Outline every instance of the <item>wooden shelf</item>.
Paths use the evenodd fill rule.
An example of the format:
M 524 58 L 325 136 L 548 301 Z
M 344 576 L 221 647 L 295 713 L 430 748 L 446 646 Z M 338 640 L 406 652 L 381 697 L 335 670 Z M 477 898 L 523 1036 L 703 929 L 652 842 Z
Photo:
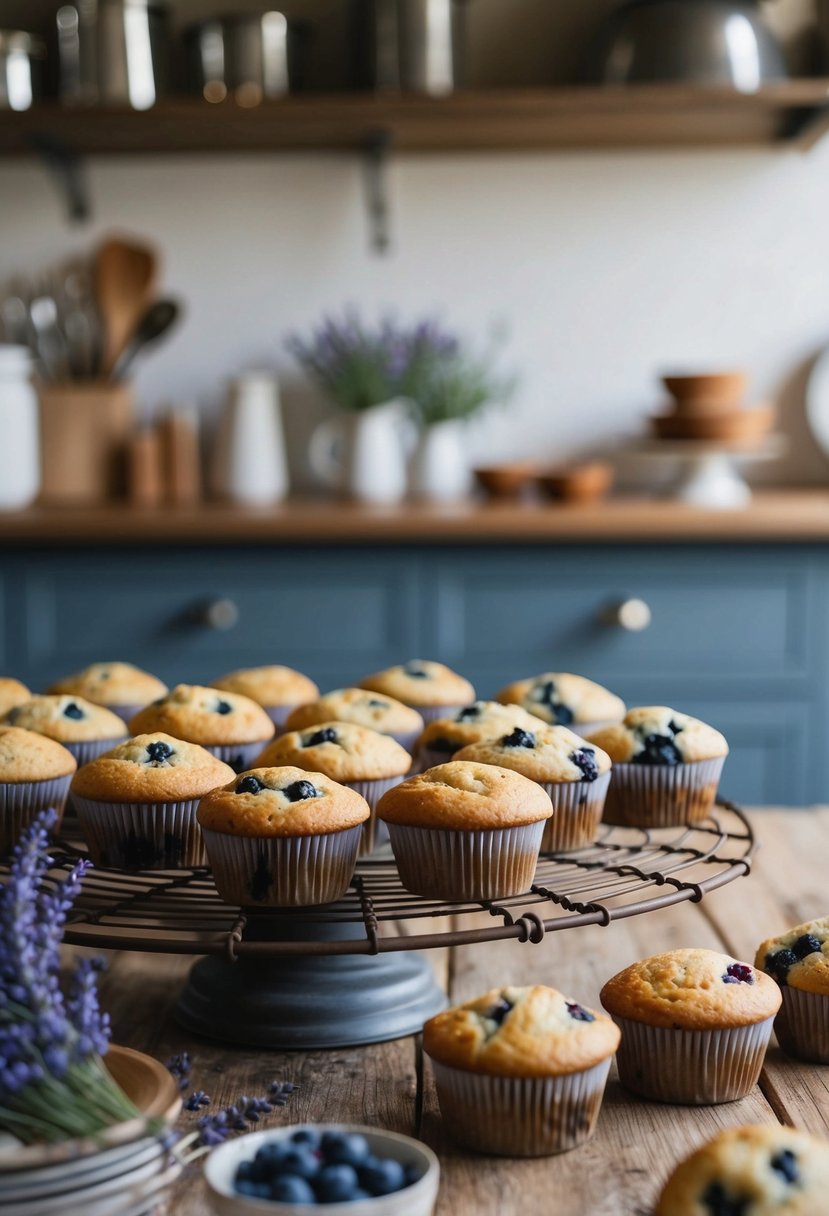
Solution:
M 727 89 L 664 85 L 621 88 L 564 88 L 532 91 L 510 90 L 459 93 L 443 98 L 420 96 L 337 94 L 287 98 L 246 110 L 229 101 L 216 106 L 198 99 L 167 100 L 144 113 L 125 109 L 73 109 L 47 103 L 24 113 L 0 112 L 0 156 L 28 156 L 46 136 L 78 155 L 127 155 L 145 153 L 210 153 L 359 149 L 380 132 L 390 136 L 392 149 L 410 152 L 671 147 L 764 146 L 787 143 L 808 147 L 829 130 L 829 79 L 798 79 L 745 95 Z

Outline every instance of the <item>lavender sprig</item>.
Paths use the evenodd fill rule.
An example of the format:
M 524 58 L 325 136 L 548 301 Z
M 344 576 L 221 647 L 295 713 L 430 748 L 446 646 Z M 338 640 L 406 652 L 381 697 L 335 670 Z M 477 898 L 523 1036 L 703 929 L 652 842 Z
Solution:
M 210 1148 L 222 1143 L 237 1132 L 244 1132 L 248 1130 L 249 1125 L 256 1125 L 264 1115 L 270 1114 L 276 1106 L 285 1106 L 290 1095 L 299 1088 L 293 1082 L 273 1081 L 267 1097 L 257 1097 L 243 1096 L 235 1103 L 215 1113 L 203 1116 L 195 1122 L 198 1132 L 198 1145 Z
M 167 1061 L 165 1066 L 172 1075 L 178 1081 L 179 1089 L 183 1091 L 188 1089 L 190 1084 L 191 1064 L 190 1058 L 188 1052 L 184 1052 L 173 1056 Z

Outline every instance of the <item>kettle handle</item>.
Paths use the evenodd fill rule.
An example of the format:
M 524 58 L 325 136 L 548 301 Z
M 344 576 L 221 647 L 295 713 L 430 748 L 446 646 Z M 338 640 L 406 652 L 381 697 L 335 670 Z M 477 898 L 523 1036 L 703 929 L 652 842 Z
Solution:
M 324 421 L 317 426 L 311 435 L 308 452 L 309 463 L 312 473 L 326 485 L 336 488 L 341 486 L 343 474 L 342 453 L 343 425 L 342 420 L 336 417 Z

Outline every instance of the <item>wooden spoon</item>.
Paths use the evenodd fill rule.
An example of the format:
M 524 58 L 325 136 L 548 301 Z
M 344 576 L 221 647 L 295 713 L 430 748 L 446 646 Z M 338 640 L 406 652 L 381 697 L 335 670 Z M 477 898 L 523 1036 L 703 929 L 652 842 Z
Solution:
M 156 252 L 147 246 L 113 237 L 102 244 L 95 257 L 95 286 L 97 302 L 104 333 L 101 373 L 104 378 L 110 377 L 119 357 L 130 341 L 154 294 L 158 263 Z

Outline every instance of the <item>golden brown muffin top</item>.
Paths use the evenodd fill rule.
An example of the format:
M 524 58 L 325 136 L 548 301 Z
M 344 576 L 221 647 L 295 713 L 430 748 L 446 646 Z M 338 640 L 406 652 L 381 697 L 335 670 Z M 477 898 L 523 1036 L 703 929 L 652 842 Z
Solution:
M 366 677 L 360 681 L 360 687 L 392 697 L 414 708 L 436 706 L 463 706 L 475 700 L 475 690 L 469 681 L 443 664 L 434 661 L 414 659 Z
M 274 707 L 303 704 L 319 697 L 319 688 L 309 677 L 289 667 L 280 665 L 267 665 L 233 671 L 211 682 L 211 686 L 221 690 L 242 694 L 264 707 Z
M 518 774 L 504 768 L 476 763 L 453 761 L 427 770 L 403 782 L 383 795 L 376 809 L 379 817 L 389 823 L 450 830 L 489 830 L 529 824 L 552 817 L 552 804 L 548 794 L 537 784 Z
M 656 1027 L 690 1030 L 700 1030 L 748 1025 L 763 1021 L 777 1012 L 781 1003 L 780 991 L 775 983 L 761 971 L 721 953 L 706 949 L 679 949 L 636 962 L 616 975 L 605 984 L 600 995 L 602 1005 L 611 1014 Z
M 565 1075 L 591 1068 L 614 1053 L 622 1036 L 612 1019 L 583 1006 L 552 988 L 536 986 L 496 988 L 482 996 L 439 1014 L 426 1023 L 423 1034 L 423 1046 L 428 1055 L 442 1064 L 466 1071 L 498 1076 L 531 1078 Z
M 104 707 L 93 704 L 80 696 L 52 695 L 35 695 L 22 704 L 14 707 L 5 714 L 3 719 L 5 723 L 37 732 L 63 743 L 74 743 L 110 739 L 114 742 L 125 737 L 128 732 L 122 719 Z
M 40 733 L 13 726 L 0 726 L 0 783 L 18 783 L 42 781 L 70 775 L 76 771 L 77 763 L 73 755 L 58 742 Z
M 759 1126 L 733 1127 L 721 1132 L 678 1165 L 669 1179 L 656 1205 L 655 1216 L 712 1216 L 713 1212 L 740 1214 L 744 1216 L 829 1216 L 829 1142 L 792 1128 L 775 1123 Z
M 147 803 L 166 802 L 198 798 L 233 779 L 233 769 L 198 745 L 180 740 L 161 732 L 141 734 L 124 742 L 80 769 L 73 781 L 71 789 L 74 794 L 94 801 Z
M 497 701 L 517 704 L 549 724 L 564 725 L 622 720 L 625 710 L 624 702 L 604 687 L 584 677 L 570 673 L 548 672 L 509 684 L 497 694 Z
M 423 730 L 423 719 L 417 711 L 390 696 L 382 695 L 360 688 L 347 688 L 330 691 L 317 699 L 298 707 L 291 713 L 286 722 L 286 730 L 301 730 L 307 727 L 335 721 L 348 722 L 387 734 L 412 734 Z
M 248 697 L 203 686 L 179 684 L 161 699 L 147 706 L 130 720 L 130 730 L 134 734 L 162 732 L 204 746 L 217 746 L 260 742 L 264 745 L 274 735 L 274 725 L 263 708 Z
M 301 837 L 343 831 L 363 823 L 370 815 L 368 804 L 360 795 L 323 774 L 294 767 L 262 767 L 242 773 L 224 787 L 214 790 L 201 800 L 197 817 L 202 828 L 226 834 L 247 837 Z
M 131 705 L 143 705 L 167 693 L 167 686 L 160 679 L 129 663 L 115 661 L 95 663 L 76 673 L 55 682 L 47 691 L 52 694 L 79 695 L 96 704 L 106 706 Z
M 26 685 L 13 677 L 0 677 L 0 716 L 4 715 L 8 710 L 29 700 L 33 695 Z
M 547 783 L 592 782 L 611 768 L 610 758 L 606 753 L 583 740 L 565 727 L 546 725 L 539 720 L 532 730 L 517 727 L 494 741 L 477 743 L 462 749 L 454 758 L 461 761 L 473 761 L 509 768 L 536 782 Z
M 716 758 L 728 755 L 728 744 L 720 732 L 695 718 L 667 707 L 659 706 L 629 709 L 622 723 L 612 725 L 590 735 L 589 742 L 601 748 L 609 754 L 613 763 L 662 764 L 672 765 Z
M 285 734 L 273 741 L 256 761 L 256 767 L 286 766 L 290 765 L 322 772 L 337 781 L 346 782 L 382 779 L 406 774 L 411 769 L 411 755 L 391 737 L 352 723 L 328 722 Z
M 766 940 L 757 950 L 755 966 L 776 980 L 779 985 L 821 995 L 829 995 L 829 917 L 824 917 L 800 925 L 779 936 Z
M 478 700 L 471 705 L 463 707 L 447 717 L 433 720 L 425 728 L 416 743 L 416 750 L 427 748 L 446 753 L 447 759 L 462 748 L 474 743 L 493 739 L 510 731 L 514 726 L 530 730 L 538 726 L 538 720 L 518 705 L 508 705 L 495 701 Z

